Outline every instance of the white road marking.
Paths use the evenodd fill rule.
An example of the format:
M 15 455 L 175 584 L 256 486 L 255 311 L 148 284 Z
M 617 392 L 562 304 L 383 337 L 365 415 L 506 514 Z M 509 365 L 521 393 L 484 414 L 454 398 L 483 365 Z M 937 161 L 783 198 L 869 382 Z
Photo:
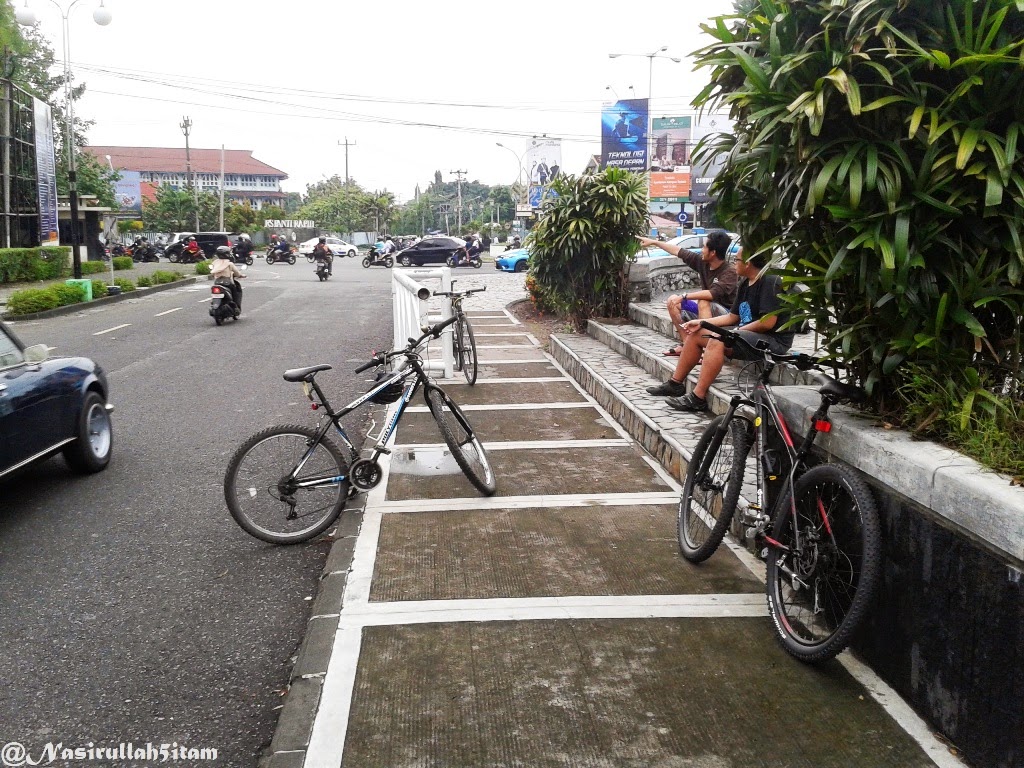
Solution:
M 212 300 L 213 296 L 212 295 L 208 297 L 199 301 L 198 303 L 203 303 L 208 302 Z
M 158 317 L 169 314 L 174 312 L 183 310 L 183 307 L 176 307 L 178 308 L 171 309 L 154 315 L 154 317 Z
M 92 335 L 101 335 L 127 327 L 131 326 L 130 322 L 125 324 L 123 324 L 98 332 L 97 332 Z

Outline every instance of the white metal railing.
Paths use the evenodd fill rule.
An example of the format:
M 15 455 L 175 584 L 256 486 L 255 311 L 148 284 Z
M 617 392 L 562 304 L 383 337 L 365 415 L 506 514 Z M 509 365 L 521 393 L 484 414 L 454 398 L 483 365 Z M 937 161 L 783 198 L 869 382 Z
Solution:
M 422 284 L 420 280 L 440 280 L 440 285 L 436 288 L 444 292 L 451 291 L 451 270 L 447 266 L 434 269 L 394 269 L 392 273 L 393 319 L 393 349 L 405 348 L 409 338 L 418 338 L 428 326 L 450 318 L 453 314 L 450 301 L 444 300 L 439 314 L 430 315 L 428 303 L 433 290 Z M 454 330 L 450 325 L 441 335 L 441 361 L 424 360 L 423 369 L 432 372 L 440 372 L 446 378 L 451 378 L 454 368 L 453 339 Z

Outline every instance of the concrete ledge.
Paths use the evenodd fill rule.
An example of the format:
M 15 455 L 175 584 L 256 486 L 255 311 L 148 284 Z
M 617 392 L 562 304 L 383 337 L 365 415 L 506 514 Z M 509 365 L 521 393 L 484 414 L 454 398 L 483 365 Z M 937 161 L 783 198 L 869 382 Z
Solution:
M 985 549 L 1019 568 L 1024 568 L 1024 488 L 1010 485 L 1011 478 L 986 469 L 977 462 L 957 452 L 928 441 L 914 440 L 904 432 L 879 427 L 875 419 L 841 406 L 830 409 L 833 425 L 832 431 L 819 436 L 816 447 L 861 471 L 876 485 L 882 485 L 929 511 L 949 527 L 965 533 Z M 807 387 L 777 387 L 775 391 L 787 422 L 801 434 L 820 401 L 815 389 Z
M 133 291 L 112 296 L 106 296 L 87 302 L 81 302 L 64 306 L 41 312 L 19 315 L 6 313 L 0 316 L 3 320 L 13 322 L 48 318 L 80 312 L 93 307 L 102 306 L 133 298 L 138 298 L 151 293 L 156 293 L 180 287 L 206 279 L 206 276 L 189 276 L 180 280 L 151 287 L 138 287 Z

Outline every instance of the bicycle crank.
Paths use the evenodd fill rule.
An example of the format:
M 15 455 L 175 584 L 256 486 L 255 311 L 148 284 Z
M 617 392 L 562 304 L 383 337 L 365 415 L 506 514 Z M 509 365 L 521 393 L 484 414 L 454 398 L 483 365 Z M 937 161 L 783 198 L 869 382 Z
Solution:
M 376 461 L 372 461 L 368 459 L 359 459 L 352 465 L 350 473 L 350 479 L 353 486 L 361 491 L 368 491 L 376 487 L 380 482 L 383 476 L 382 470 L 380 466 Z

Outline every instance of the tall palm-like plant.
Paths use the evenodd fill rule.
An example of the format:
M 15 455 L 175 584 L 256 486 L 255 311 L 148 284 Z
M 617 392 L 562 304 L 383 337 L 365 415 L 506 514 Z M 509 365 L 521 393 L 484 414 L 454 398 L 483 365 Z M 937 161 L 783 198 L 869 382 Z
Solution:
M 1024 1 L 1004 0 L 742 0 L 734 16 L 718 18 L 703 28 L 715 41 L 697 54 L 712 81 L 694 103 L 705 108 L 727 106 L 736 122 L 736 133 L 707 142 L 697 153 L 722 152 L 729 158 L 716 185 L 722 197 L 718 213 L 741 232 L 747 249 L 767 249 L 788 256 L 787 273 L 811 288 L 793 301 L 813 318 L 832 351 L 847 360 L 881 405 L 898 389 L 908 371 L 926 369 L 943 381 L 955 372 L 997 365 L 1000 378 L 1019 388 L 1024 265 L 1024 154 L 1017 149 L 1024 122 L 1020 93 L 1024 92 Z

